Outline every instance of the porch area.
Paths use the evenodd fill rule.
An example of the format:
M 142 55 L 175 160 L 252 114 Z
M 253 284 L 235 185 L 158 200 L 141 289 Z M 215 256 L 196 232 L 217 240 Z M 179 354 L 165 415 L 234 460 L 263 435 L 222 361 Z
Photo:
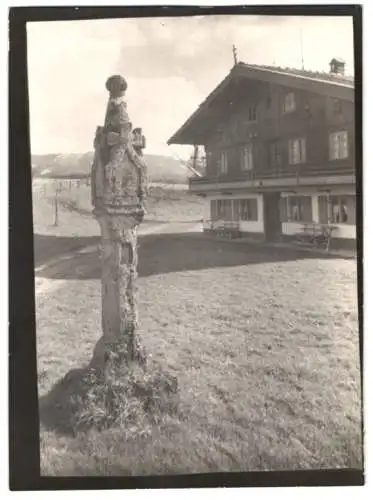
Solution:
M 321 248 L 328 250 L 340 248 L 356 250 L 356 197 L 352 190 L 346 189 L 336 189 L 332 192 L 318 191 L 254 193 L 247 195 L 240 194 L 220 195 L 213 195 L 206 198 L 205 211 L 203 221 L 203 231 L 210 235 L 230 239 L 248 239 L 270 243 L 283 243 Z

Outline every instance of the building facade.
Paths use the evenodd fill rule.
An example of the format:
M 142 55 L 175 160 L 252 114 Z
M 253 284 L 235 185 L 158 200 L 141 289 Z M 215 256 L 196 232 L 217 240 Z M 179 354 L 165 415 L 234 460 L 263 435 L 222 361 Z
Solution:
M 333 224 L 333 241 L 342 246 L 354 247 L 356 239 L 356 222 L 355 153 L 354 80 L 343 75 L 343 62 L 332 60 L 330 73 L 314 73 L 297 70 L 248 65 L 241 63 L 236 64 L 228 75 L 170 140 L 168 144 L 189 144 L 204 146 L 206 155 L 206 176 L 190 179 L 190 191 L 206 198 L 204 218 L 206 225 L 213 221 L 235 221 L 241 232 L 269 241 L 290 238 L 306 223 Z

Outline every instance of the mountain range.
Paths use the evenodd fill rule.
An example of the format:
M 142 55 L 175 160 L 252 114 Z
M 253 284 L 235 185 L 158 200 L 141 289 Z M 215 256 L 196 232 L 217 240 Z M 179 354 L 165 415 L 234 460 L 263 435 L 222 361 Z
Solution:
M 32 174 L 34 178 L 81 178 L 89 176 L 94 154 L 93 152 L 78 154 L 58 154 L 32 155 L 31 159 L 32 163 Z M 150 182 L 157 183 L 180 184 L 186 184 L 189 178 L 192 174 L 181 160 L 166 156 L 149 154 L 145 154 L 144 159 L 147 165 Z

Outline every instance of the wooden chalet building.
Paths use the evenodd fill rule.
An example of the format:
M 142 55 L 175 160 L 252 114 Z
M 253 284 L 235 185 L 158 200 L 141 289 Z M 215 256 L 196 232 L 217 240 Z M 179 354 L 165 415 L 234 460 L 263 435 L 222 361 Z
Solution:
M 272 241 L 290 238 L 304 229 L 305 223 L 333 225 L 332 241 L 343 246 L 354 247 L 356 239 L 355 214 L 356 203 L 354 147 L 355 137 L 354 102 L 354 79 L 344 75 L 344 63 L 340 60 L 332 59 L 330 73 L 318 73 L 300 70 L 237 63 L 226 77 L 168 142 L 168 144 L 187 144 L 204 146 L 206 155 L 206 172 L 204 177 L 190 178 L 190 192 L 206 197 L 204 218 L 206 227 L 210 222 L 223 221 L 235 222 L 242 233 Z

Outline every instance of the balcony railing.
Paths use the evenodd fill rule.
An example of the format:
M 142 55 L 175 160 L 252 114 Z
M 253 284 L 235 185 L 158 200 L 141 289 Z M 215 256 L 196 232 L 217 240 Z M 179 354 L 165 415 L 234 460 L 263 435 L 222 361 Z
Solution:
M 241 172 L 236 175 L 228 174 L 224 175 L 197 177 L 193 177 L 189 179 L 190 186 L 207 184 L 231 182 L 250 181 L 259 181 L 269 179 L 299 179 L 307 177 L 319 177 L 342 176 L 351 176 L 355 175 L 355 169 L 351 166 L 330 166 L 321 168 L 320 166 L 307 166 L 297 165 L 293 167 L 287 167 L 268 170 L 253 170 L 246 172 Z

